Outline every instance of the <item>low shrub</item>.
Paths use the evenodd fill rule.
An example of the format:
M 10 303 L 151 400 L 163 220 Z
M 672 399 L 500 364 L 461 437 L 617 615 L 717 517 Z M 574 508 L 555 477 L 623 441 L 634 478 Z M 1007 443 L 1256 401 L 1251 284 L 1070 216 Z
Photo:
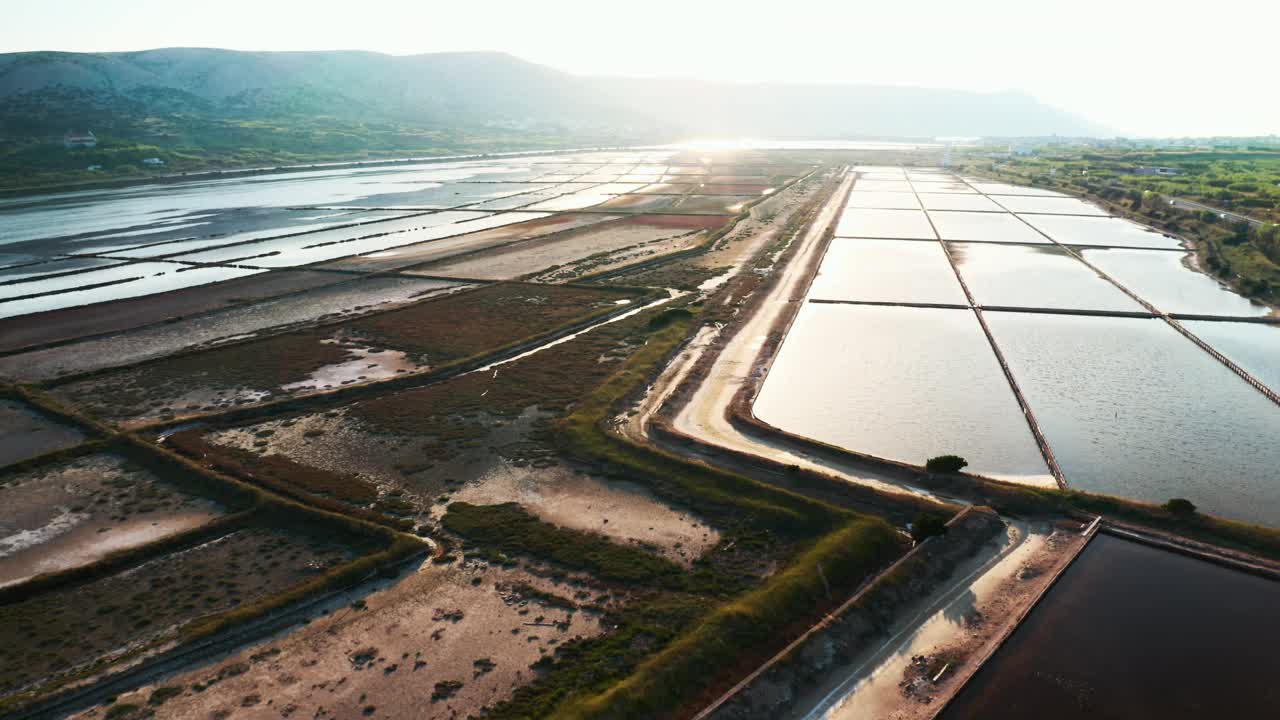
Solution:
M 925 467 L 929 472 L 948 473 L 958 473 L 969 464 L 963 457 L 948 454 L 937 456 L 930 458 L 926 461 Z

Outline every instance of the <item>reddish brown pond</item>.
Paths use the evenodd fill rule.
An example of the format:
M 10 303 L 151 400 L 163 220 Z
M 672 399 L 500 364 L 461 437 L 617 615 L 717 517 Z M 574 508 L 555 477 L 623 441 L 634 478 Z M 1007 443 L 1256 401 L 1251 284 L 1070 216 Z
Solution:
M 1038 720 L 1159 718 L 1165 720 L 1216 718 L 1275 717 L 1280 700 L 1276 653 L 1280 643 L 1280 583 L 1106 535 L 1096 537 L 999 651 L 986 663 L 942 714 L 943 720 L 1034 718 Z

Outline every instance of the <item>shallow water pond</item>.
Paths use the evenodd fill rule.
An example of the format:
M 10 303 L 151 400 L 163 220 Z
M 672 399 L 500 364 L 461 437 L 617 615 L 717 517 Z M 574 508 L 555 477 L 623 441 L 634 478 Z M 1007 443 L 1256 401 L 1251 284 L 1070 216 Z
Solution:
M 1083 215 L 1106 216 L 1106 211 L 1092 204 L 1073 197 L 1049 197 L 1010 195 L 993 198 L 1008 211 L 1018 213 Z
M 921 465 L 931 456 L 954 453 L 966 457 L 973 472 L 1045 486 L 1054 485 L 1014 396 L 972 311 L 966 310 L 811 304 L 802 308 L 764 384 L 753 410 L 760 419 L 790 432 L 855 451 Z
M 848 208 L 842 215 L 835 233 L 836 237 L 850 237 L 904 239 L 937 239 L 926 213 L 918 210 L 869 209 L 857 208 Z
M 1144 312 L 1143 307 L 1083 263 L 1057 247 L 974 243 L 950 243 L 951 254 L 975 299 L 980 305 Z
M 1182 321 L 1183 326 L 1274 391 L 1280 393 L 1280 325 L 1253 323 L 1209 321 Z
M 1270 312 L 1269 308 L 1255 303 L 1233 292 L 1217 280 L 1188 266 L 1190 255 L 1176 252 L 1104 248 L 1081 250 L 1083 257 L 1142 298 L 1163 312 L 1226 316 L 1263 316 Z
M 948 193 L 931 192 L 922 184 L 917 184 L 916 186 L 920 198 L 925 208 L 930 210 L 971 211 L 1004 212 L 1002 208 L 989 198 L 985 196 L 976 194 Z
M 951 211 L 931 211 L 929 215 L 940 236 L 945 240 L 1040 244 L 1053 244 L 1048 239 L 1014 215 L 1006 213 Z
M 1164 235 L 1122 218 L 1069 216 L 1028 215 L 1023 218 L 1057 242 L 1068 245 L 1129 247 L 1163 249 L 1179 249 L 1183 244 L 1176 238 Z
M 1280 601 L 1280 583 L 1106 535 L 1097 536 L 1002 647 L 980 669 L 941 716 L 943 720 L 1036 718 L 1055 720 L 1082 718 L 1154 718 L 1198 720 L 1210 713 L 1235 718 L 1271 716 L 1280 704 L 1280 687 L 1274 681 L 1273 649 L 1280 641 L 1280 626 L 1273 620 Z
M 883 302 L 937 303 L 967 305 L 967 300 L 940 243 L 923 241 L 834 238 L 831 243 L 809 292 L 810 299 Z
M 1280 433 L 1280 408 L 1161 320 L 1012 313 L 986 313 L 987 320 L 1071 487 L 1159 503 L 1174 497 L 1187 498 L 1209 512 L 1246 521 L 1280 526 L 1280 446 L 1273 441 Z

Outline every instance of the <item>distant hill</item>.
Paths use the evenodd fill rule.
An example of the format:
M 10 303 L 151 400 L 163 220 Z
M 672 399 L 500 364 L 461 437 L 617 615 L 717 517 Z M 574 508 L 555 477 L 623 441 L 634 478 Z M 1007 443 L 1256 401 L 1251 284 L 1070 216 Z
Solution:
M 853 136 L 908 137 L 1021 136 L 1092 136 L 1109 134 L 1104 128 L 1042 103 L 1022 92 L 987 93 L 907 87 L 819 84 L 736 84 L 673 80 L 597 78 L 593 84 L 603 94 L 637 112 L 649 112 L 669 124 L 680 125 L 701 133 L 778 138 L 835 138 Z
M 37 131 L 28 121 L 83 115 L 95 119 L 101 109 L 111 108 L 128 113 L 167 114 L 183 113 L 238 118 L 303 114 L 350 119 L 460 125 L 512 123 L 559 125 L 570 129 L 605 126 L 625 128 L 634 117 L 582 79 L 501 53 L 445 53 L 400 57 L 360 51 L 305 52 L 244 52 L 214 49 L 176 48 L 120 53 L 93 54 L 38 52 L 0 55 L 0 119 L 8 130 Z
M 500 53 L 476 52 L 394 56 L 362 51 L 253 52 L 192 48 L 171 48 L 132 52 L 91 54 L 48 52 L 0 54 L 0 183 L 44 173 L 83 173 L 88 165 L 102 165 L 106 172 L 135 172 L 142 157 L 161 156 L 171 169 L 192 170 L 207 167 L 430 152 L 439 153 L 666 141 L 709 135 L 804 138 L 846 138 L 860 136 L 1088 135 L 1100 128 L 1019 93 L 986 94 L 938 90 L 845 85 L 737 84 L 576 76 Z M 68 130 L 92 130 L 101 140 L 97 149 L 65 151 L 55 142 Z

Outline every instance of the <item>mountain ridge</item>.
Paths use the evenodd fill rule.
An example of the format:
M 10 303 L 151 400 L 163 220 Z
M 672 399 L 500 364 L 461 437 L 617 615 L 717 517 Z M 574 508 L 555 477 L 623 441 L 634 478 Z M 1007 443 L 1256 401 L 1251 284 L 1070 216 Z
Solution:
M 1102 129 L 1078 117 L 1043 104 L 1021 91 L 994 93 L 856 84 L 740 83 L 573 75 L 502 52 L 475 51 L 394 56 L 363 50 L 305 51 L 240 51 L 215 48 L 162 48 L 99 54 L 46 51 L 0 54 L 0 99 L 46 97 L 74 112 L 67 90 L 139 101 L 144 107 L 162 97 L 171 104 L 161 112 L 187 111 L 251 117 L 257 112 L 281 113 L 280 98 L 293 98 L 294 113 L 317 112 L 436 125 L 480 123 L 549 123 L 569 129 L 616 127 L 639 133 L 708 133 L 803 136 L 896 135 L 1077 135 L 1098 133 Z M 9 113 L 0 113 L 0 127 L 13 123 Z M 189 107 L 171 107 L 184 97 Z

